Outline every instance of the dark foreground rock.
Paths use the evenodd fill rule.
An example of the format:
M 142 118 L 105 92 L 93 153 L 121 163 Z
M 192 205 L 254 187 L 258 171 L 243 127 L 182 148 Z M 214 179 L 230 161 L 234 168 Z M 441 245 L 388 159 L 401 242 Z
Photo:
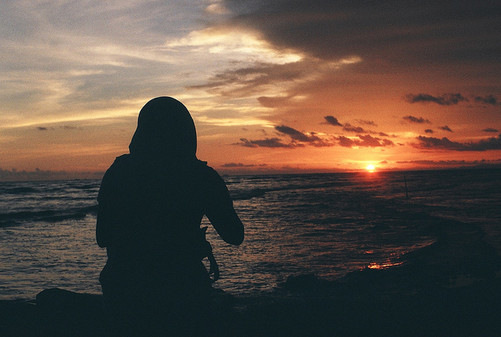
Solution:
M 65 336 L 105 336 L 105 322 L 103 314 L 102 297 L 98 295 L 81 294 L 55 288 L 46 290 L 39 293 L 34 301 L 0 301 L 0 336 L 34 336 L 41 337 L 50 336 L 54 337 Z
M 329 282 L 320 280 L 311 275 L 290 278 L 276 293 L 257 297 L 232 297 L 221 292 L 215 297 L 216 304 L 213 310 L 220 311 L 218 316 L 223 318 L 219 323 L 218 336 L 417 336 L 496 336 L 501 330 L 501 285 L 498 278 L 475 282 L 471 285 L 450 288 L 428 285 L 424 288 L 402 289 L 394 286 L 393 274 L 378 270 L 368 270 L 357 275 L 358 281 L 342 282 Z M 106 336 L 106 330 L 102 307 L 102 298 L 97 295 L 80 294 L 58 289 L 51 289 L 40 292 L 35 301 L 0 301 L 0 336 L 51 336 Z

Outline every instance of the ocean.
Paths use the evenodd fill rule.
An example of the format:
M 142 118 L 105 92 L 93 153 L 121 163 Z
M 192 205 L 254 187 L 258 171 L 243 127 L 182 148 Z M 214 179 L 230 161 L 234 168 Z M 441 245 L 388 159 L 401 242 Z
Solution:
M 449 244 L 443 258 L 463 260 L 444 263 L 470 275 L 479 268 L 492 268 L 477 261 L 490 261 L 501 252 L 501 169 L 452 169 L 444 170 L 392 172 L 361 172 L 353 173 L 223 176 L 234 200 L 235 207 L 245 226 L 246 241 L 239 247 L 230 246 L 219 239 L 213 228 L 209 227 L 207 237 L 211 243 L 221 271 L 221 278 L 214 286 L 233 294 L 256 294 L 272 292 L 291 276 L 314 274 L 320 279 L 337 280 L 356 272 L 369 269 L 390 269 L 416 261 L 424 261 L 429 251 L 444 235 L 455 240 L 456 244 Z M 61 181 L 0 182 L 0 300 L 32 299 L 42 290 L 57 287 L 72 291 L 100 294 L 99 274 L 106 261 L 106 252 L 95 243 L 96 201 L 100 180 L 59 180 Z M 493 249 L 475 249 L 484 245 Z M 209 225 L 208 220 L 204 218 L 202 225 Z M 471 244 L 474 240 L 486 245 Z

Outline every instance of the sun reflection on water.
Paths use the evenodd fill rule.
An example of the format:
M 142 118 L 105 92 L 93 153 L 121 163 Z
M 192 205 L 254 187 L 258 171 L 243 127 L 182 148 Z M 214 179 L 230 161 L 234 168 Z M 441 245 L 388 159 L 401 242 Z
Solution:
M 380 263 L 374 262 L 370 263 L 367 267 L 369 269 L 374 269 L 378 270 L 387 269 L 393 267 L 399 266 L 403 264 L 403 262 L 393 262 L 387 261 L 389 262 Z

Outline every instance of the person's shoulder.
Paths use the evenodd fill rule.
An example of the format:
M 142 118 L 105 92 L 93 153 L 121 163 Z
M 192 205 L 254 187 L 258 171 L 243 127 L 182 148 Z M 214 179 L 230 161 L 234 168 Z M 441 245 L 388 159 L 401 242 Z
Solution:
M 208 165 L 206 161 L 197 160 L 197 161 L 196 165 L 198 170 L 203 174 L 209 176 L 219 176 L 219 175 L 215 169 Z
M 114 162 L 110 166 L 105 173 L 104 178 L 108 178 L 109 179 L 110 177 L 115 175 L 124 170 L 124 168 L 125 168 L 129 166 L 130 156 L 129 154 L 125 154 L 115 158 Z
M 197 160 L 197 169 L 199 173 L 199 174 L 209 185 L 225 183 L 224 182 L 222 178 L 216 170 L 207 164 L 207 162 L 203 161 Z
M 111 165 L 106 171 L 101 181 L 101 183 L 98 197 L 98 201 L 102 201 L 105 195 L 109 194 L 109 191 L 114 189 L 118 186 L 120 186 L 124 170 L 124 168 L 128 166 L 127 164 L 129 155 L 125 154 L 115 158 L 114 162 Z
M 115 158 L 114 163 L 113 162 L 112 166 L 115 165 L 115 166 L 119 165 L 123 165 L 129 162 L 130 158 L 130 154 L 124 154 Z
M 130 155 L 128 154 L 124 154 L 115 158 L 114 162 L 112 164 L 109 169 L 110 170 L 116 170 L 121 168 L 130 164 Z

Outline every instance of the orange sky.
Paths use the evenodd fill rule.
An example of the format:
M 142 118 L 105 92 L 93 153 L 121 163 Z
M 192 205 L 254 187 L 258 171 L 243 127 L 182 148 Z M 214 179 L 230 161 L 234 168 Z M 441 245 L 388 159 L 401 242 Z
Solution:
M 343 2 L 323 0 L 295 1 L 180 1 L 176 2 L 112 1 L 4 2 L 0 3 L 0 74 L 2 86 L 0 93 L 0 173 L 26 170 L 103 172 L 115 157 L 128 151 L 127 147 L 135 128 L 138 110 L 151 98 L 164 95 L 176 97 L 186 105 L 194 117 L 199 137 L 198 157 L 222 172 L 283 172 L 353 170 L 372 164 L 379 169 L 429 168 L 501 163 L 501 121 L 500 6 L 493 2 L 397 1 L 370 4 L 360 1 Z

